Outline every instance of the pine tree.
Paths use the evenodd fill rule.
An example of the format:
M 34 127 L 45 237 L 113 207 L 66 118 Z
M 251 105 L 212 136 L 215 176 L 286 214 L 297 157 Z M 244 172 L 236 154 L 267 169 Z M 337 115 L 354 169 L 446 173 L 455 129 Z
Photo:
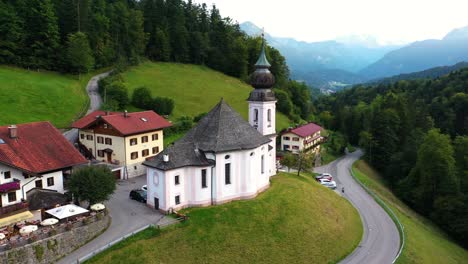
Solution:
M 53 5 L 50 0 L 31 0 L 26 3 L 29 8 L 25 11 L 27 12 L 25 19 L 26 31 L 25 46 L 30 48 L 25 52 L 26 54 L 26 65 L 29 67 L 49 69 L 57 69 L 56 64 L 58 60 L 57 56 L 60 45 L 59 44 L 59 37 L 57 19 Z
M 20 58 L 20 53 L 19 49 L 23 48 L 23 44 L 24 32 L 22 26 L 23 22 L 12 5 L 8 3 L 5 3 L 1 0 L 0 1 L 0 63 L 4 63 L 11 64 L 17 63 Z
M 68 65 L 71 72 L 80 73 L 84 73 L 89 72 L 93 68 L 94 64 L 94 60 L 91 49 L 90 49 L 88 40 L 87 35 L 81 32 L 77 32 L 69 35 L 67 44 L 66 55 Z

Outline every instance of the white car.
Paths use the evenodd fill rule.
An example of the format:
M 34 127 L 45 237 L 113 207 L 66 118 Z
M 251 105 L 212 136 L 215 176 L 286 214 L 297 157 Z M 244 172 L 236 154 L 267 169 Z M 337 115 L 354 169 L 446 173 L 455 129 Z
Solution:
M 325 178 L 321 178 L 323 179 L 318 179 L 318 182 L 321 184 L 328 183 L 332 181 L 332 180 Z
M 147 191 L 147 185 L 143 185 L 141 188 L 141 190 Z
M 323 180 L 324 181 L 320 181 L 320 184 L 327 187 L 331 189 L 336 189 L 337 187 L 336 183 L 335 181 L 331 181 Z

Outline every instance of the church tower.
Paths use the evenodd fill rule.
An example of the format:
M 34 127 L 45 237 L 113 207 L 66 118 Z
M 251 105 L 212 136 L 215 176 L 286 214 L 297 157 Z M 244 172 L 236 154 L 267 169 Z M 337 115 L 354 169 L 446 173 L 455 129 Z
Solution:
M 274 92 L 271 89 L 275 83 L 275 79 L 273 75 L 269 70 L 270 66 L 271 66 L 266 57 L 265 50 L 265 42 L 263 39 L 260 56 L 255 65 L 256 70 L 251 74 L 251 84 L 255 89 L 251 92 L 249 97 L 247 100 L 249 104 L 249 123 L 261 133 L 265 136 L 271 136 L 276 138 L 275 122 L 276 118 L 275 112 L 276 106 L 276 100 Z
M 251 84 L 254 89 L 247 100 L 249 104 L 249 123 L 263 135 L 273 140 L 269 144 L 268 154 L 265 160 L 266 165 L 269 176 L 272 176 L 276 174 L 276 105 L 276 100 L 274 92 L 271 89 L 275 83 L 275 79 L 273 75 L 269 70 L 270 66 L 271 66 L 266 57 L 265 50 L 265 42 L 263 38 L 260 56 L 255 65 L 256 70 L 251 74 Z

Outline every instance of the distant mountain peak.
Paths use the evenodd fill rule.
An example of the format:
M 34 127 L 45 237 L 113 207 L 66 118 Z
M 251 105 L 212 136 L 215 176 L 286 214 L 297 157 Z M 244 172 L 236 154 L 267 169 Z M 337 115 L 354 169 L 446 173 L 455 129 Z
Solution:
M 468 41 L 468 26 L 466 26 L 464 27 L 455 29 L 449 32 L 443 39 L 444 40 L 464 40 Z

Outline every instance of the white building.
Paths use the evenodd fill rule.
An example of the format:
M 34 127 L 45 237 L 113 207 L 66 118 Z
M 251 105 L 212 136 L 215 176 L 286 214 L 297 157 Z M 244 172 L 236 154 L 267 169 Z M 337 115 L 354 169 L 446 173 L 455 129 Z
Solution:
M 64 182 L 67 176 L 71 174 L 72 167 L 81 164 L 87 163 L 86 159 L 76 150 L 72 144 L 67 141 L 59 131 L 48 122 L 36 122 L 32 123 L 0 127 L 0 227 L 8 224 L 13 220 L 19 221 L 33 217 L 32 213 L 28 211 L 28 205 L 27 201 L 29 192 L 34 189 L 45 189 L 53 192 L 64 193 Z
M 297 127 L 293 129 L 289 129 L 281 134 L 281 151 L 289 151 L 295 153 L 302 151 L 311 151 L 316 153 L 320 153 L 320 145 L 323 141 L 323 137 L 321 135 L 321 127 L 313 123 L 310 123 L 305 125 Z
M 249 122 L 245 121 L 241 116 L 222 100 L 193 128 L 182 138 L 156 156 L 143 163 L 147 168 L 148 205 L 164 212 L 194 206 L 205 206 L 223 203 L 238 199 L 247 199 L 252 198 L 269 187 L 269 178 L 276 174 L 275 125 L 275 107 L 276 99 L 270 88 L 274 85 L 274 78 L 268 69 L 270 66 L 265 56 L 264 46 L 259 59 L 256 64 L 256 70 L 252 75 L 252 85 L 255 89 L 248 98 L 249 106 Z

